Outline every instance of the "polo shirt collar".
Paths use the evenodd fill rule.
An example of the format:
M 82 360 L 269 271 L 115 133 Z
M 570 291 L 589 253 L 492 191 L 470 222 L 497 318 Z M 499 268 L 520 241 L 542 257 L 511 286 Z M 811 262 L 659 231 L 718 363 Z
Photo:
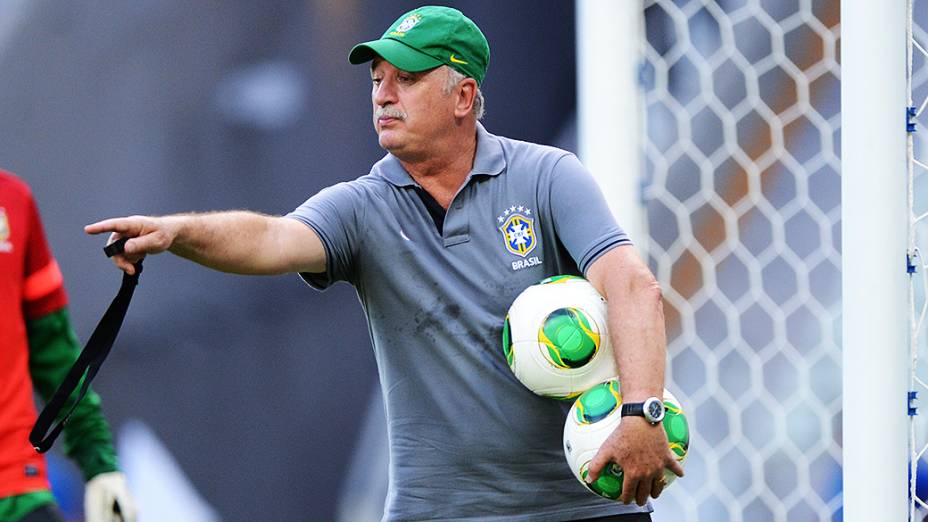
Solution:
M 506 163 L 502 146 L 496 136 L 489 133 L 480 122 L 477 122 L 477 147 L 473 167 L 464 183 L 476 175 L 487 175 L 494 176 L 499 174 L 505 169 Z M 413 186 L 417 185 L 396 157 L 389 153 L 374 165 L 372 172 L 378 174 L 392 184 L 400 187 Z

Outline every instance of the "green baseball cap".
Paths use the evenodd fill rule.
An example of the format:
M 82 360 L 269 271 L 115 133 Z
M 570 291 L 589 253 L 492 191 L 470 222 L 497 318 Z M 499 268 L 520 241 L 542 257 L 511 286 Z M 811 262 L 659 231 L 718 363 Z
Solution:
M 379 55 L 397 68 L 411 72 L 423 71 L 443 65 L 448 65 L 481 84 L 485 76 L 489 60 L 489 46 L 485 37 L 475 23 L 458 10 L 441 6 L 424 6 L 413 10 L 399 17 L 379 39 L 361 43 L 353 47 L 349 54 L 349 63 L 360 64 L 370 61 Z

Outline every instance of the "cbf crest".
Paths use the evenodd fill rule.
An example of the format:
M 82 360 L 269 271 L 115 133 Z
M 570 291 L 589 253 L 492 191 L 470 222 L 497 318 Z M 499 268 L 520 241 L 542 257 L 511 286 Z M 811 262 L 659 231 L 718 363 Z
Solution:
M 501 232 L 506 249 L 511 253 L 519 256 L 525 257 L 534 250 L 537 244 L 537 238 L 531 209 L 523 206 L 512 206 L 505 210 L 503 215 L 496 217 L 500 225 L 497 229 Z
M 402 37 L 406 35 L 405 34 L 419 23 L 421 19 L 421 15 L 414 13 L 407 17 L 392 31 L 389 34 L 393 36 L 398 36 Z

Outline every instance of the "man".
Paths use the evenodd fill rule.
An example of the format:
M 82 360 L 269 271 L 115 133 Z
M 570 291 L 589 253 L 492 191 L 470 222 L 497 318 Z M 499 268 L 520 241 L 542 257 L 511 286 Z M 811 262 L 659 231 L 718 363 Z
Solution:
M 29 441 L 29 434 L 36 419 L 33 389 L 45 400 L 49 400 L 78 356 L 80 348 L 70 323 L 61 272 L 48 247 L 37 208 L 27 184 L 10 174 L 0 170 L 0 319 L 0 522 L 50 522 L 63 520 L 50 491 L 44 457 L 35 451 Z M 87 522 L 135 521 L 135 508 L 126 486 L 124 475 L 119 471 L 109 428 L 100 411 L 100 398 L 92 391 L 88 391 L 65 428 L 64 452 L 77 463 L 87 481 L 85 491 L 85 516 Z
M 609 518 L 626 522 L 649 520 L 647 498 L 660 495 L 664 467 L 683 473 L 669 451 L 664 430 L 640 417 L 627 417 L 590 465 L 593 480 L 610 460 L 621 465 L 625 472 L 624 504 L 607 501 L 586 491 L 570 474 L 560 445 L 567 404 L 532 395 L 510 372 L 498 343 L 506 310 L 519 291 L 547 276 L 583 273 L 610 302 L 610 324 L 626 403 L 662 395 L 665 352 L 660 289 L 613 219 L 598 188 L 573 154 L 491 135 L 478 122 L 484 100 L 479 88 L 487 69 L 490 48 L 478 27 L 456 9 L 426 6 L 402 15 L 379 40 L 358 44 L 348 56 L 352 64 L 371 62 L 373 124 L 387 155 L 365 176 L 323 190 L 287 216 L 275 217 L 243 212 L 116 218 L 86 226 L 87 233 L 112 232 L 111 241 L 128 235 L 124 254 L 113 259 L 119 268 L 133 274 L 132 261 L 166 250 L 217 270 L 246 274 L 299 273 L 310 285 L 322 289 L 339 280 L 355 285 L 368 319 L 385 402 L 390 444 L 390 479 L 385 520 L 459 520 L 553 521 Z M 512 216 L 521 216 L 518 235 L 505 227 Z

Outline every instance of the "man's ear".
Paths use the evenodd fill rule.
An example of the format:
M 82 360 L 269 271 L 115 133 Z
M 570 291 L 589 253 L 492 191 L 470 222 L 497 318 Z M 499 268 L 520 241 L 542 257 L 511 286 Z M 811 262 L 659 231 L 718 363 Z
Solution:
M 465 117 L 472 112 L 478 86 L 474 79 L 468 77 L 461 81 L 456 87 L 454 92 L 456 97 L 454 114 L 456 118 L 461 118 Z

